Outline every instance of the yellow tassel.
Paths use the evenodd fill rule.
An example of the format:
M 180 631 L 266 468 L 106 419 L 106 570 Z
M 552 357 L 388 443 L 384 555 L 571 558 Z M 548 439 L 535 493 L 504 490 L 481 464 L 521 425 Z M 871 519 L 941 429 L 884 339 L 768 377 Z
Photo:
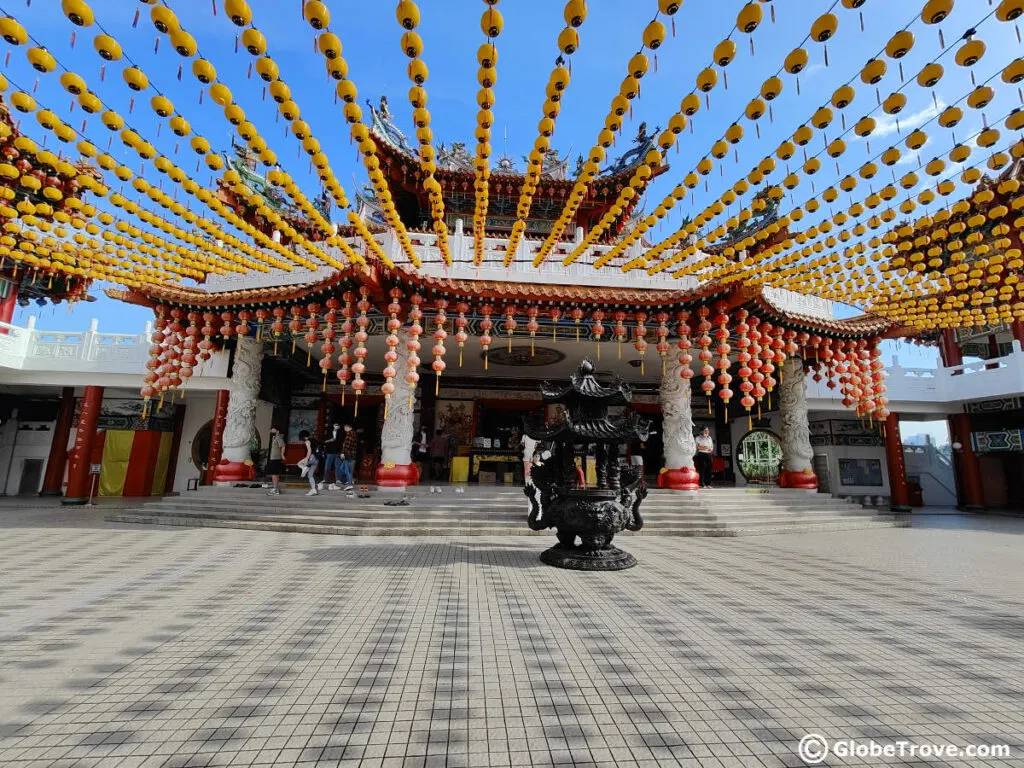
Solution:
M 460 343 L 459 352 L 459 362 L 458 364 L 461 369 L 463 362 L 463 348 L 461 344 Z
M 596 357 L 599 362 L 601 358 L 601 348 L 600 343 L 596 343 Z
M 439 393 L 439 389 L 440 373 L 438 373 L 435 380 L 435 395 L 436 397 Z
M 752 418 L 748 408 L 748 430 L 752 430 Z
M 356 396 L 356 400 L 354 408 L 353 417 L 355 418 L 358 414 L 359 398 L 359 394 L 357 391 Z
M 485 354 L 484 358 L 485 366 L 484 364 L 485 370 L 485 371 L 488 370 L 488 363 L 489 359 L 488 354 L 488 352 L 485 348 Z
M 531 336 L 531 358 L 534 357 L 535 352 L 534 341 L 534 340 Z
M 307 349 L 307 366 L 308 368 L 311 362 L 311 350 Z
M 389 402 L 390 396 L 386 396 L 385 403 L 384 418 L 385 422 L 387 419 L 389 406 Z
M 644 359 L 642 358 L 641 357 L 640 366 L 640 371 L 642 376 L 645 375 L 644 363 Z
M 414 390 L 411 390 L 409 396 L 409 408 L 412 409 L 414 404 Z
M 322 385 L 322 392 L 326 392 L 327 373 L 325 369 L 324 373 Z

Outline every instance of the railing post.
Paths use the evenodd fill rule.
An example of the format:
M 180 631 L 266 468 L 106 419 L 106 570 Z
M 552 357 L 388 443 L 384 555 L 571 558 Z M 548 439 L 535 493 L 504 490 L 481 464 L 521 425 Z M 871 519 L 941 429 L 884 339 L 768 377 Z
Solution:
M 82 337 L 80 354 L 80 359 L 84 361 L 91 361 L 93 358 L 93 348 L 98 328 L 98 319 L 92 318 L 90 322 L 88 330 Z

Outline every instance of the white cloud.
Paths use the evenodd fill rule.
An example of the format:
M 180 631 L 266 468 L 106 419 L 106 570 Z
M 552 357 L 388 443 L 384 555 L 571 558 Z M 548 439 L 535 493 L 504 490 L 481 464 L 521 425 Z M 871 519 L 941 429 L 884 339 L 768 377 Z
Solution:
M 947 105 L 940 100 L 928 107 L 910 115 L 896 116 L 887 116 L 877 120 L 876 128 L 867 138 L 879 138 L 901 131 L 907 131 L 915 128 L 937 116 Z

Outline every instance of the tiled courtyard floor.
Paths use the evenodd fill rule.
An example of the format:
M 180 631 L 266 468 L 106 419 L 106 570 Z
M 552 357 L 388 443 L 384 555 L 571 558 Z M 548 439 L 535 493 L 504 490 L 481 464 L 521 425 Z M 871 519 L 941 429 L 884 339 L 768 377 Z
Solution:
M 15 766 L 267 765 L 438 766 L 598 765 L 798 766 L 797 741 L 809 731 L 826 737 L 1017 745 L 1009 760 L 874 759 L 875 764 L 1020 765 L 1024 748 L 1024 520 L 943 518 L 933 526 L 730 539 L 622 538 L 642 564 L 628 573 L 583 574 L 547 568 L 537 560 L 539 538 L 371 539 L 210 529 L 116 526 L 102 522 L 102 511 L 0 507 L 0 764 Z

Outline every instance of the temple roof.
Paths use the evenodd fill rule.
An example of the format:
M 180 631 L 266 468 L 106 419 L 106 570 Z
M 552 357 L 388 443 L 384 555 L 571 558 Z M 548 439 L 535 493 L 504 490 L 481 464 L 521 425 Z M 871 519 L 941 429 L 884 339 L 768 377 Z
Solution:
M 153 285 L 144 292 L 136 290 L 107 289 L 108 296 L 140 305 L 171 303 L 199 309 L 224 309 L 272 305 L 305 304 L 328 295 L 338 295 L 361 284 L 372 285 L 382 298 L 393 285 L 407 294 L 413 292 L 471 303 L 471 313 L 478 311 L 480 304 L 509 302 L 551 306 L 577 306 L 590 309 L 620 307 L 632 316 L 635 311 L 671 313 L 728 298 L 735 307 L 746 305 L 753 313 L 763 313 L 780 323 L 828 335 L 863 337 L 886 334 L 897 326 L 883 316 L 866 314 L 844 319 L 815 316 L 786 308 L 757 289 L 747 288 L 740 290 L 711 281 L 690 289 L 631 288 L 467 279 L 425 275 L 405 266 L 392 271 L 375 264 L 371 266 L 351 267 L 302 283 L 212 292 L 200 288 L 177 285 Z

